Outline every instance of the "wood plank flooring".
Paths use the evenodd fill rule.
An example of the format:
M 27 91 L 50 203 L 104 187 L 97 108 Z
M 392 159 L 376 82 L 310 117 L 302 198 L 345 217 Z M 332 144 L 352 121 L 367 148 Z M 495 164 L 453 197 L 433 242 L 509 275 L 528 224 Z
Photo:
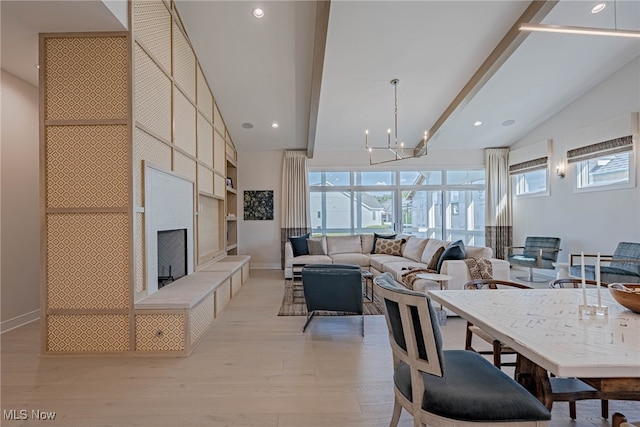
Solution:
M 277 317 L 283 290 L 282 271 L 253 271 L 250 279 L 189 358 L 111 357 L 39 357 L 39 326 L 35 322 L 2 335 L 1 364 L 1 406 L 3 418 L 0 423 L 4 427 L 40 425 L 74 427 L 168 426 L 355 427 L 388 426 L 393 406 L 391 357 L 384 316 L 365 316 L 365 338 L 360 337 L 360 317 L 322 317 L 314 319 L 305 335 L 301 331 L 305 317 Z M 611 425 L 599 417 L 599 401 L 578 402 L 578 421 L 570 421 L 567 403 L 554 404 L 552 427 L 590 427 Z M 465 322 L 451 317 L 443 332 L 446 348 L 462 348 Z M 640 420 L 640 402 L 611 402 L 611 412 L 622 411 L 631 419 Z M 42 421 L 32 418 L 32 410 L 56 412 L 55 420 Z M 27 410 L 27 420 L 6 420 L 9 410 Z M 412 426 L 412 418 L 403 412 L 400 426 Z

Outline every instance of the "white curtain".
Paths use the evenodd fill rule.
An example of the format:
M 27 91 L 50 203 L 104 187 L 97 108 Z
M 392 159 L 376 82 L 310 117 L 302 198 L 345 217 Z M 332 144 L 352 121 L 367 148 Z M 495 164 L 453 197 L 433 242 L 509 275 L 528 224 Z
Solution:
M 281 263 L 283 269 L 284 267 L 284 245 L 289 237 L 303 235 L 310 232 L 309 193 L 306 151 L 285 151 L 284 155 L 282 179 L 281 242 Z
M 486 198 L 485 239 L 485 244 L 493 249 L 494 257 L 504 259 L 507 247 L 512 245 L 512 218 L 511 193 L 509 171 L 509 148 L 492 148 L 484 150 L 487 189 Z

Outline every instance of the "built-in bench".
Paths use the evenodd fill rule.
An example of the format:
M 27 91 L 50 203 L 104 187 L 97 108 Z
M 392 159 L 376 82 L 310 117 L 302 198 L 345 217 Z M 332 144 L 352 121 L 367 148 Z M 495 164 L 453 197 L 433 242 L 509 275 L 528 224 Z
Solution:
M 134 304 L 136 336 L 135 350 L 156 355 L 185 356 L 190 355 L 216 319 L 223 311 L 249 277 L 249 266 L 250 256 L 242 255 L 226 256 L 219 261 L 204 265 L 195 272 L 181 278 L 139 301 Z

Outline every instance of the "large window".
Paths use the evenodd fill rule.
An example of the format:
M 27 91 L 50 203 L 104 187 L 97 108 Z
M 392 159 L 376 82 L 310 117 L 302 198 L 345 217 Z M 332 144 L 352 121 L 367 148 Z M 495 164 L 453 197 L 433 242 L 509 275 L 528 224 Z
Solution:
M 515 193 L 516 196 L 535 195 L 545 195 L 549 193 L 547 184 L 548 176 L 548 170 L 547 168 L 526 172 L 514 175 L 513 181 Z
M 315 234 L 348 234 L 393 232 L 446 240 L 461 240 L 470 245 L 484 246 L 485 199 L 485 174 L 483 169 L 466 170 L 390 171 L 358 171 L 346 172 L 324 171 L 311 171 L 309 175 L 312 227 Z

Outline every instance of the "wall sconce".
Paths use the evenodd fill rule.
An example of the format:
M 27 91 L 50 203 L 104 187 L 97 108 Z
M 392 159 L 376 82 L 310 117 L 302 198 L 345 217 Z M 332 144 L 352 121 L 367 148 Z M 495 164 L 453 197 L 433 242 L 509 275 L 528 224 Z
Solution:
M 565 177 L 565 166 L 563 162 L 559 162 L 557 165 L 556 170 L 556 174 L 559 178 L 564 179 Z

